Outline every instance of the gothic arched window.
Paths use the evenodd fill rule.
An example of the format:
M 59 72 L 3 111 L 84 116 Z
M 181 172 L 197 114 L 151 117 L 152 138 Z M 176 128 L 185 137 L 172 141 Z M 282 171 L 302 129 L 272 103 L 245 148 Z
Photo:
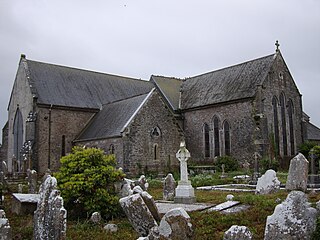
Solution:
M 19 161 L 21 160 L 20 151 L 23 145 L 23 120 L 21 112 L 19 108 L 18 108 L 15 115 L 13 127 L 14 145 L 14 152 L 13 152 L 18 162 Z
M 152 137 L 157 137 L 161 136 L 161 131 L 159 127 L 156 127 L 152 129 L 151 134 Z
M 213 134 L 214 140 L 214 156 L 220 156 L 220 145 L 219 128 L 219 121 L 218 117 L 215 116 L 213 120 L 213 130 L 214 130 Z
M 276 151 L 276 155 L 279 155 L 279 126 L 278 109 L 278 101 L 276 97 L 274 96 L 272 100 L 273 110 L 273 115 L 274 133 L 274 138 Z
M 281 93 L 280 95 L 280 99 L 281 115 L 282 133 L 283 152 L 284 156 L 286 156 L 288 155 L 287 146 L 287 138 L 286 121 L 286 114 L 285 97 L 284 93 Z
M 230 126 L 228 122 L 229 121 L 225 121 L 223 125 L 224 135 L 224 143 L 225 151 L 225 155 L 231 155 L 231 151 L 230 136 Z
M 210 131 L 208 124 L 206 123 L 205 122 L 203 127 L 204 139 L 204 151 L 205 157 L 210 157 L 210 140 L 209 129 Z
M 290 99 L 288 102 L 288 115 L 289 125 L 290 141 L 290 153 L 292 156 L 295 155 L 295 149 L 294 126 L 293 120 L 294 108 L 292 100 Z
M 109 154 L 115 154 L 115 148 L 113 144 L 112 143 L 109 147 Z

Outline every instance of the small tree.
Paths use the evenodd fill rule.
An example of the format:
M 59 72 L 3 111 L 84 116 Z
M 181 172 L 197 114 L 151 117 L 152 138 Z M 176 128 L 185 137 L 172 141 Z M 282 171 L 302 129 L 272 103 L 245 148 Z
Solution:
M 58 186 L 64 199 L 65 205 L 69 212 L 78 216 L 85 216 L 98 210 L 104 217 L 108 218 L 118 213 L 119 209 L 119 200 L 115 192 L 114 183 L 124 177 L 124 174 L 120 171 L 115 169 L 115 159 L 114 155 L 105 155 L 102 150 L 94 148 L 88 148 L 74 147 L 71 154 L 68 155 L 61 158 L 61 165 L 60 170 L 56 175 L 58 182 Z

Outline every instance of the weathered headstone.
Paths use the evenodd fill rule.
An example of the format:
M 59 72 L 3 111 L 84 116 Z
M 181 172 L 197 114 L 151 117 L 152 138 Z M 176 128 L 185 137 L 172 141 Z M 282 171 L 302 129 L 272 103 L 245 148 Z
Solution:
M 23 185 L 22 184 L 18 184 L 18 193 L 23 193 Z
M 192 238 L 193 232 L 190 216 L 187 213 L 183 208 L 176 208 L 169 211 L 165 214 L 161 220 L 159 227 L 160 240 L 161 239 L 182 239 L 187 240 Z
M 36 193 L 37 189 L 37 172 L 34 170 L 32 170 L 28 169 L 27 172 L 27 176 L 29 188 L 29 193 L 33 194 Z
M 121 206 L 129 220 L 134 229 L 137 231 L 140 236 L 146 237 L 149 233 L 149 231 L 152 227 L 157 226 L 157 224 L 149 209 L 140 195 L 141 194 L 133 194 L 133 195 L 126 197 L 120 199 L 119 201 Z
M 102 218 L 100 213 L 99 212 L 96 212 L 92 213 L 92 214 L 90 218 L 90 221 L 95 224 L 99 224 L 101 222 Z
M 228 201 L 232 201 L 234 197 L 234 195 L 230 194 L 229 193 L 226 197 L 227 202 Z
M 37 205 L 37 209 L 34 213 L 34 240 L 45 240 L 49 239 L 55 240 L 66 239 L 66 218 L 67 212 L 63 206 L 63 200 L 57 188 L 57 183 L 56 178 L 52 177 L 48 175 L 44 182 L 41 184 L 39 192 L 40 198 Z
M 227 176 L 225 172 L 225 164 L 222 164 L 221 167 L 221 173 L 220 178 L 226 178 Z
M 140 195 L 143 199 L 149 210 L 156 221 L 160 221 L 161 220 L 158 209 L 153 198 L 148 192 L 144 191 L 140 193 Z
M 266 173 L 259 178 L 256 186 L 256 190 L 255 193 L 258 194 L 268 194 L 273 193 L 279 190 L 280 188 L 280 182 L 276 176 L 276 172 L 274 170 L 270 169 L 266 171 Z
M 233 225 L 226 231 L 224 235 L 223 240 L 251 240 L 252 238 L 252 234 L 249 229 L 245 226 L 243 226 Z
M 276 207 L 273 214 L 267 217 L 265 232 L 265 240 L 284 239 L 310 239 L 312 234 L 315 230 L 316 226 L 317 210 L 314 208 L 310 207 L 310 203 L 308 202 L 306 194 L 300 191 L 291 191 L 288 195 L 285 201 L 278 205 Z
M 144 190 L 142 191 L 147 191 L 148 187 L 149 187 L 149 183 L 148 183 L 146 178 L 145 175 L 141 175 L 139 179 L 136 181 L 135 180 L 135 185 L 138 186 L 139 186 Z
M 300 153 L 292 159 L 290 163 L 288 175 L 286 185 L 286 189 L 289 190 L 300 190 L 305 192 L 307 190 L 308 172 L 308 167 L 309 163 L 307 159 L 305 158 L 303 154 Z
M 170 172 L 166 177 L 164 181 L 163 192 L 163 200 L 169 201 L 173 201 L 174 199 L 175 194 L 176 182 L 172 174 Z
M 143 190 L 140 186 L 136 186 L 132 189 L 133 193 L 133 194 L 140 193 L 144 192 L 143 191 Z
M 188 178 L 187 165 L 187 161 L 190 157 L 190 154 L 185 145 L 185 141 L 181 141 L 180 148 L 176 154 L 176 158 L 180 161 L 180 175 L 181 179 L 178 183 L 178 185 L 176 189 L 175 190 L 175 196 L 174 201 L 177 203 L 184 203 L 188 204 L 189 203 L 193 203 L 196 201 L 194 193 L 194 189 L 191 184 L 191 182 Z
M 11 228 L 9 222 L 9 221 L 6 217 L 5 212 L 4 210 L 0 210 L 0 239 L 3 240 L 11 240 L 12 238 L 12 233 Z
M 122 183 L 120 192 L 119 193 L 119 197 L 121 198 L 129 196 L 133 194 L 133 190 L 131 189 L 131 185 L 125 178 Z

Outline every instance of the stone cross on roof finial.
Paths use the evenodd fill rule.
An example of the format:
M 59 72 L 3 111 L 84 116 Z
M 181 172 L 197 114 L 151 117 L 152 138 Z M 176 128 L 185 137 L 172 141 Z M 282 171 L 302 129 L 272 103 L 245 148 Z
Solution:
M 276 52 L 280 51 L 279 50 L 279 47 L 280 45 L 277 39 L 275 44 L 276 48 Z

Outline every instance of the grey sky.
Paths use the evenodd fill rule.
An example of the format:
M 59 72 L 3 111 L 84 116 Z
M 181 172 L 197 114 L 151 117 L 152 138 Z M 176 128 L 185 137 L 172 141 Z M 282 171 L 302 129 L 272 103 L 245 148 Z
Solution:
M 218 69 L 273 53 L 275 40 L 279 39 L 281 51 L 303 97 L 304 111 L 310 116 L 313 123 L 320 126 L 320 113 L 319 109 L 320 91 L 320 1 L 316 0 L 209 0 L 163 0 L 159 1 L 147 0 L 100 0 L 90 1 L 70 0 L 66 1 L 60 0 L 0 0 L 0 127 L 3 127 L 7 119 L 7 107 L 21 52 L 25 53 L 29 59 L 120 75 L 140 78 L 148 80 L 151 74 L 180 77 L 187 77 Z

